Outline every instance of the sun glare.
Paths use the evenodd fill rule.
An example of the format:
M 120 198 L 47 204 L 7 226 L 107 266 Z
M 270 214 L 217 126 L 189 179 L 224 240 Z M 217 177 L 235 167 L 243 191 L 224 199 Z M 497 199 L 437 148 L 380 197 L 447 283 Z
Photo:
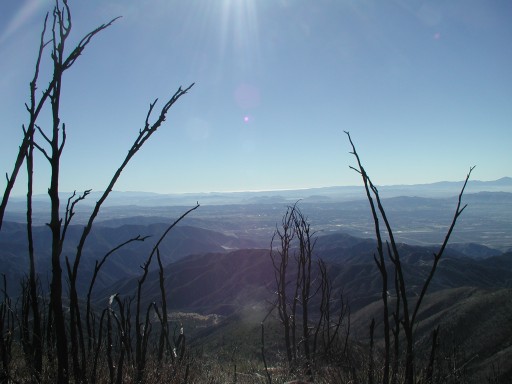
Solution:
M 230 57 L 229 61 L 235 63 L 235 67 L 231 68 L 242 81 L 234 86 L 233 93 L 234 101 L 240 110 L 247 111 L 253 110 L 260 104 L 260 93 L 259 88 L 255 85 L 249 84 L 243 80 L 252 77 L 259 72 L 260 65 L 259 32 L 258 14 L 255 0 L 224 0 L 222 4 L 220 26 L 221 36 L 220 34 L 221 61 Z M 251 115 L 243 114 L 243 121 L 246 125 L 252 121 Z
M 221 19 L 221 48 L 223 55 L 228 54 L 233 54 L 241 70 L 249 72 L 254 71 L 259 59 L 259 38 L 257 10 L 254 0 L 225 0 L 222 2 Z

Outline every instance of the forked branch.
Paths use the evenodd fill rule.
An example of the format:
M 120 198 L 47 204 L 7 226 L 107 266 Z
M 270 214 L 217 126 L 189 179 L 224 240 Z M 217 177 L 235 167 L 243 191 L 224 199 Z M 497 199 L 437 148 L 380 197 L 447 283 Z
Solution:
M 446 234 L 443 242 L 438 252 L 433 255 L 434 258 L 432 266 L 428 276 L 423 286 L 415 306 L 411 321 L 413 325 L 422 301 L 424 296 L 433 277 L 438 264 L 445 250 L 450 238 L 456 223 L 459 217 L 467 206 L 467 204 L 461 207 L 462 203 L 462 197 L 468 182 L 471 174 L 475 166 L 471 166 L 469 170 L 460 192 L 458 196 L 458 201 L 456 209 L 449 228 Z
M 118 169 L 117 170 L 100 198 L 95 205 L 94 209 L 89 218 L 87 225 L 85 226 L 77 248 L 77 252 L 71 278 L 75 281 L 83 249 L 86 240 L 92 228 L 93 223 L 99 212 L 102 205 L 114 187 L 121 174 L 131 159 L 138 151 L 141 147 L 161 125 L 165 120 L 168 111 L 177 100 L 188 92 L 194 84 L 193 83 L 184 90 L 180 87 L 161 109 L 159 117 L 154 123 L 150 125 L 149 120 L 156 102 L 151 103 L 145 122 L 145 127 L 139 133 L 128 153 Z

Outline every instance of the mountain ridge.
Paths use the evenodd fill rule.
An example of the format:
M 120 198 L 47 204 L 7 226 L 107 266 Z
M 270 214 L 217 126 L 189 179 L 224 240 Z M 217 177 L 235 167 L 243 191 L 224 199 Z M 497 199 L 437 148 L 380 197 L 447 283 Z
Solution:
M 267 201 L 278 198 L 301 199 L 314 197 L 323 198 L 329 197 L 335 200 L 345 200 L 355 198 L 364 199 L 363 186 L 351 185 L 347 186 L 333 186 L 292 189 L 249 191 L 226 191 L 171 193 L 162 193 L 139 191 L 112 191 L 104 206 L 140 204 L 149 205 L 153 204 L 162 205 L 178 202 L 182 204 L 189 205 L 197 201 L 210 204 L 225 204 L 229 202 L 244 203 Z M 431 183 L 410 184 L 376 185 L 381 193 L 387 197 L 398 196 L 405 194 L 415 193 L 421 195 L 439 197 L 446 197 L 456 195 L 465 181 L 440 181 Z M 496 192 L 512 192 L 512 177 L 506 176 L 495 180 L 487 181 L 469 179 L 467 187 L 467 193 L 473 193 L 485 191 Z M 102 191 L 92 191 L 89 195 L 80 205 L 84 206 L 92 205 L 104 192 Z M 19 207 L 25 200 L 25 196 L 12 196 L 10 203 L 10 209 L 25 209 L 25 206 Z M 48 200 L 47 194 L 38 194 L 33 196 L 35 204 Z M 73 193 L 69 192 L 61 192 L 61 198 L 66 199 Z

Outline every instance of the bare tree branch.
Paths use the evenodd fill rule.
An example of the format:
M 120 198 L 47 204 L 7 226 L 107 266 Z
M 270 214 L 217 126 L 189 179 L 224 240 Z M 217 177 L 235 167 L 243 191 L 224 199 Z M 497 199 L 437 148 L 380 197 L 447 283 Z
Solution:
M 158 119 L 150 127 L 148 121 L 155 103 L 151 104 L 151 105 L 146 118 L 146 126 L 139 134 L 131 148 L 120 166 L 115 173 L 103 194 L 97 202 L 89 218 L 87 225 L 85 226 L 77 248 L 77 253 L 73 269 L 72 280 L 76 279 L 76 274 L 77 274 L 83 248 L 83 247 L 92 227 L 94 221 L 99 212 L 102 205 L 109 195 L 124 169 L 132 158 L 138 151 L 142 145 L 158 129 L 165 120 L 166 115 L 171 106 L 182 96 L 186 94 L 194 84 L 192 84 L 184 90 L 180 87 L 167 103 L 164 106 L 161 111 Z
M 467 206 L 461 207 L 462 196 L 472 171 L 475 167 L 471 167 L 458 198 L 458 204 L 453 219 L 438 253 L 434 254 L 434 260 L 430 271 L 424 283 L 411 315 L 409 311 L 409 299 L 399 252 L 390 223 L 388 219 L 377 188 L 371 181 L 363 167 L 349 133 L 345 131 L 347 135 L 352 148 L 352 153 L 358 162 L 358 169 L 351 167 L 362 176 L 367 196 L 373 215 L 379 255 L 379 260 L 375 259 L 383 280 L 383 290 L 382 295 L 384 306 L 385 333 L 389 335 L 389 331 L 387 307 L 387 294 L 386 285 L 387 275 L 383 253 L 378 214 L 379 213 L 385 224 L 389 239 L 387 244 L 388 256 L 395 268 L 395 285 L 397 293 L 397 306 L 394 316 L 397 327 L 393 332 L 395 336 L 395 343 L 398 339 L 399 305 L 403 304 L 403 317 L 401 323 L 404 329 L 406 344 L 405 383 L 412 384 L 414 379 L 414 330 L 417 314 L 431 281 L 457 221 L 460 215 Z M 389 363 L 389 338 L 386 338 L 386 346 L 384 382 L 388 383 Z M 374 203 L 373 198 L 377 201 L 378 213 Z M 397 367 L 393 366 L 393 376 L 396 372 Z M 395 359 L 398 354 L 395 349 Z
M 471 174 L 475 166 L 471 166 L 469 171 L 467 175 L 458 197 L 458 201 L 454 215 L 452 221 L 448 230 L 446 234 L 443 242 L 438 252 L 434 254 L 434 258 L 433 263 L 428 276 L 424 284 L 420 293 L 413 312 L 411 319 L 411 323 L 414 324 L 417 315 L 421 304 L 424 297 L 432 279 L 436 270 L 438 264 L 445 250 L 457 221 L 457 220 L 464 210 L 466 208 L 467 204 L 461 208 L 461 203 L 463 194 L 466 187 Z
M 74 215 L 75 215 L 74 208 L 77 203 L 85 199 L 90 193 L 91 189 L 84 191 L 82 195 L 78 196 L 74 201 L 73 199 L 76 195 L 76 190 L 68 199 L 66 207 L 64 223 L 61 237 L 61 241 L 64 242 L 65 236 L 68 228 Z
M 87 295 L 86 304 L 86 323 L 88 334 L 88 345 L 89 349 L 91 348 L 92 328 L 90 323 L 91 311 L 91 299 L 93 288 L 95 284 L 98 275 L 102 267 L 110 256 L 117 251 L 127 245 L 133 242 L 138 241 L 145 241 L 150 236 L 143 236 L 137 235 L 137 236 L 123 242 L 112 249 L 104 255 L 101 261 L 96 260 L 94 271 L 90 283 Z
M 27 130 L 24 129 L 24 136 L 17 155 L 10 178 L 6 172 L 7 183 L 0 206 L 0 229 L 1 229 L 5 212 L 10 195 L 15 183 L 17 176 L 25 158 L 34 130 L 36 120 L 50 92 L 51 87 L 48 88 L 43 94 L 37 106 L 36 107 L 35 92 L 37 88 L 37 82 L 39 75 L 40 65 L 43 52 L 48 43 L 43 42 L 46 32 L 48 14 L 46 14 L 43 25 L 43 29 L 40 36 L 40 41 L 33 78 L 30 84 L 30 94 L 31 104 L 29 110 L 30 121 Z

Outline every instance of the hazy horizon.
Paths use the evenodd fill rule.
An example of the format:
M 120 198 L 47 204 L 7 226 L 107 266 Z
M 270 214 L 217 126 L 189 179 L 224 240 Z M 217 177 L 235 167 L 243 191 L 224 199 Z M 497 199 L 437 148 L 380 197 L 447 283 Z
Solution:
M 129 194 L 144 194 L 161 196 L 172 195 L 198 195 L 221 194 L 266 193 L 317 190 L 343 188 L 364 188 L 362 182 L 358 185 L 333 185 L 313 187 L 274 189 L 250 190 L 233 190 L 195 191 L 173 192 L 156 192 L 148 190 L 124 190 L 114 189 L 112 193 Z M 406 184 L 376 184 L 377 187 L 386 188 L 391 188 L 395 187 L 400 188 L 429 186 L 446 183 L 451 184 L 459 184 L 464 182 L 464 178 L 459 180 L 445 180 L 435 181 L 428 183 Z M 510 181 L 512 186 L 512 177 L 508 176 L 504 176 L 497 179 L 491 180 L 483 180 L 469 179 L 469 186 L 475 183 L 491 184 L 495 182 L 504 181 Z M 48 197 L 47 193 L 38 193 L 33 196 L 34 198 L 43 197 Z M 13 194 L 12 197 L 18 199 L 27 197 L 22 194 Z M 60 195 L 71 195 L 73 191 L 60 191 Z M 104 190 L 92 190 L 91 194 L 104 192 Z M 465 192 L 471 192 L 471 186 Z M 75 191 L 77 194 L 82 191 Z

